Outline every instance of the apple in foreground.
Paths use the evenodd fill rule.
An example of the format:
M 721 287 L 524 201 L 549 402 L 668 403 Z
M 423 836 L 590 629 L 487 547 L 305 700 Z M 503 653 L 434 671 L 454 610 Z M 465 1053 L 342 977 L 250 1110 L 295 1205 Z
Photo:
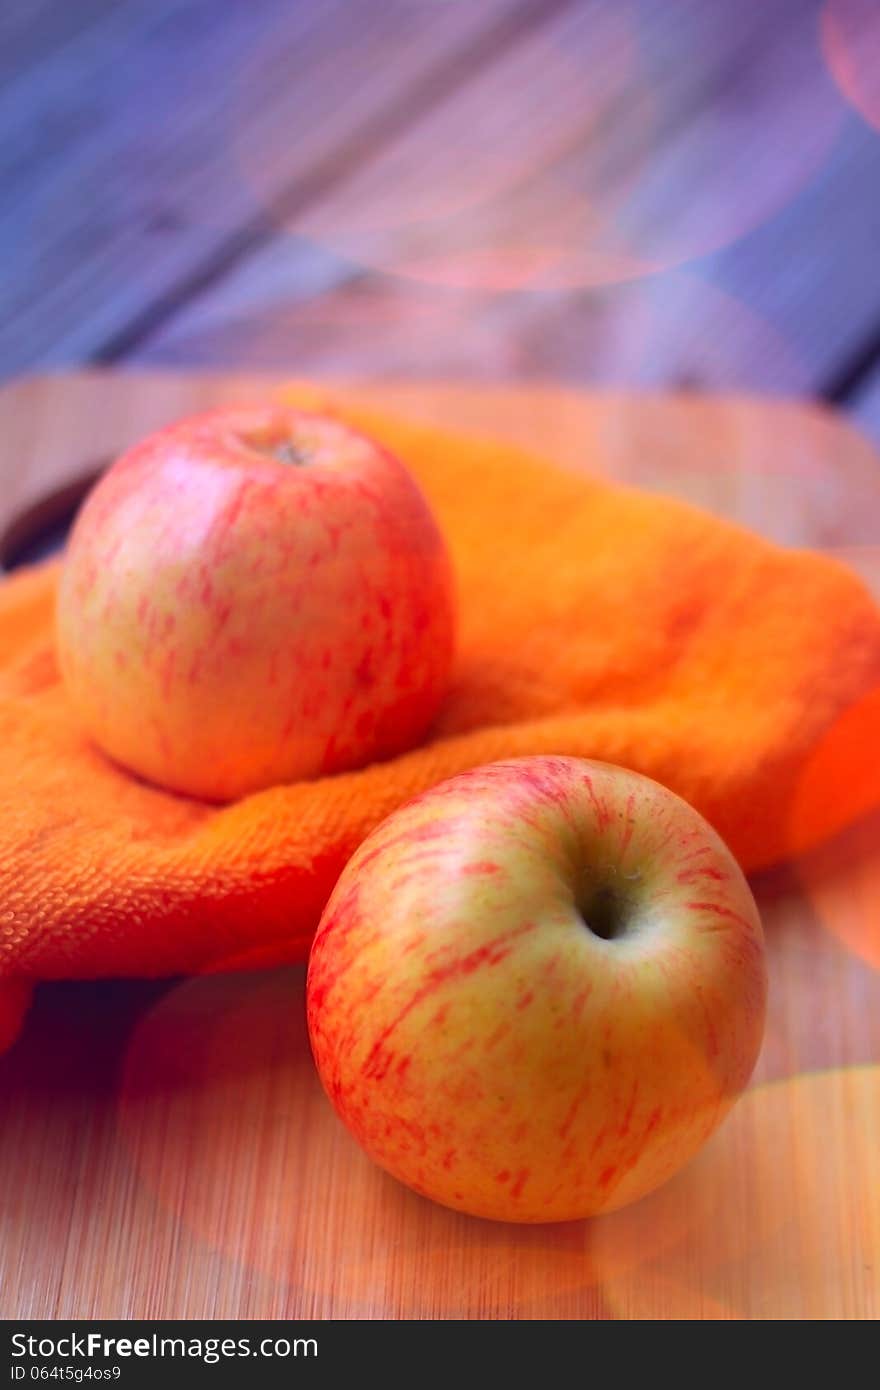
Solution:
M 378 444 L 331 418 L 271 405 L 214 412 L 183 421 L 150 437 L 119 458 L 93 489 L 75 524 L 62 572 L 57 611 L 57 643 L 64 684 L 86 729 L 105 752 L 132 771 L 175 791 L 221 802 L 272 784 L 333 773 L 396 754 L 421 740 L 444 694 L 453 655 L 454 597 L 450 557 L 427 503 L 407 468 Z
M 763 935 L 756 905 L 741 870 L 717 834 L 691 806 L 657 783 L 623 768 L 571 758 L 542 756 L 495 763 L 449 779 L 395 812 L 366 839 L 345 868 L 326 908 L 311 950 L 306 994 L 312 1050 L 323 1085 L 342 1119 L 372 1159 L 419 1193 L 476 1216 L 526 1222 L 576 1219 L 619 1208 L 659 1186 L 695 1154 L 746 1086 L 762 1043 L 766 993 Z

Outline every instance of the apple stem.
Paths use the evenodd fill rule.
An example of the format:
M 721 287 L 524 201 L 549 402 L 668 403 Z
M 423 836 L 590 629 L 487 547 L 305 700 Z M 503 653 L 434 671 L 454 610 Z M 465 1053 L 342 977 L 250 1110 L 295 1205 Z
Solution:
M 308 455 L 289 440 L 283 440 L 272 446 L 271 453 L 280 463 L 295 466 L 306 466 L 310 461 Z

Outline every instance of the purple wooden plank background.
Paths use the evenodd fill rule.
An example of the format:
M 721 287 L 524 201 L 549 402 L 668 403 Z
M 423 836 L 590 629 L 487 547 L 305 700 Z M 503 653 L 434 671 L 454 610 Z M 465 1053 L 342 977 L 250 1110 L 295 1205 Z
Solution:
M 210 0 L 8 0 L 0 16 L 0 370 L 7 374 L 92 360 L 421 376 L 434 374 L 720 388 L 824 395 L 844 403 L 862 388 L 880 351 L 880 284 L 874 272 L 880 223 L 880 20 L 864 0 L 492 0 L 479 6 L 412 0 L 226 0 L 221 10 Z
M 516 38 L 544 9 L 534 0 L 488 0 L 480 6 L 334 0 L 292 5 L 286 0 L 225 0 L 221 10 L 210 0 L 124 0 L 7 83 L 0 97 L 0 121 L 5 135 L 0 163 L 0 262 L 5 270 L 0 295 L 0 368 L 6 373 L 120 353 L 144 321 L 160 318 L 261 239 L 264 224 L 272 225 L 271 200 L 295 203 L 357 163 L 361 141 L 382 137 L 471 64 Z M 258 153 L 262 186 L 253 189 L 242 172 Z

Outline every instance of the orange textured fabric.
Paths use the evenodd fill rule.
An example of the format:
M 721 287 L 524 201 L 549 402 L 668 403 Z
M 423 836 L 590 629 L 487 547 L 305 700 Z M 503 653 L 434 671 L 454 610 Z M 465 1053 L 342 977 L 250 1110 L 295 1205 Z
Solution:
M 457 572 L 460 609 L 459 651 L 454 682 L 429 742 L 395 761 L 327 779 L 271 789 L 220 809 L 164 793 L 127 775 L 88 744 L 68 707 L 54 660 L 52 622 L 57 565 L 27 571 L 0 586 L 0 1046 L 12 1039 L 32 981 L 51 978 L 165 974 L 262 965 L 303 958 L 332 883 L 370 827 L 409 797 L 454 772 L 498 757 L 554 752 L 599 758 L 638 769 L 677 790 L 713 821 L 748 871 L 783 860 L 841 828 L 880 801 L 880 611 L 860 582 L 841 565 L 815 554 L 786 551 L 687 505 L 569 473 L 502 444 L 450 435 L 299 392 L 295 403 L 329 408 L 394 449 L 420 479 L 447 537 Z

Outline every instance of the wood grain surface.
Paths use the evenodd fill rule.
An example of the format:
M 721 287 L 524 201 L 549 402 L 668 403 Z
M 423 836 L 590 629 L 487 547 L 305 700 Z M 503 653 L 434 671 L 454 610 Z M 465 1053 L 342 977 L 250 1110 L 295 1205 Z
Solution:
M 854 403 L 855 409 L 855 416 L 861 428 L 874 440 L 880 445 L 880 368 L 871 374 L 864 384 Z
M 845 404 L 880 357 L 880 291 L 874 269 L 880 226 L 880 107 L 870 75 L 878 70 L 880 30 L 863 0 L 784 0 L 739 6 L 723 0 L 488 0 L 478 5 L 400 0 L 196 0 L 6 0 L 0 15 L 0 371 L 10 374 L 89 361 L 350 373 L 428 379 L 536 380 L 817 394 Z
M 534 0 L 486 0 L 478 6 L 335 1 L 225 0 L 221 15 L 210 0 L 91 2 L 67 35 L 51 13 L 25 33 L 34 61 L 13 72 L 0 90 L 0 111 L 5 137 L 0 166 L 4 195 L 0 216 L 0 244 L 15 266 L 1 290 L 0 367 L 7 372 L 37 362 L 45 368 L 90 356 L 116 356 L 198 288 L 212 281 L 318 189 L 333 185 L 376 143 L 408 121 L 414 100 L 421 107 L 475 62 L 481 64 L 539 16 Z
M 158 366 L 243 364 L 274 370 L 295 360 L 302 372 L 331 370 L 413 377 L 459 376 L 655 386 L 685 381 L 720 390 L 839 393 L 877 333 L 878 311 L 870 274 L 878 233 L 877 179 L 880 145 L 876 133 L 851 117 L 820 45 L 819 4 L 802 0 L 736 8 L 716 0 L 612 6 L 591 2 L 545 9 L 541 21 L 449 87 L 401 128 L 369 146 L 356 167 L 265 229 L 266 235 L 130 346 L 128 358 Z
M 43 986 L 21 1039 L 0 1061 L 0 1316 L 21 1317 L 694 1318 L 874 1318 L 880 1312 L 880 821 L 863 824 L 809 859 L 755 881 L 767 933 L 771 983 L 767 1036 L 753 1083 L 733 1114 L 694 1162 L 661 1191 L 613 1218 L 525 1229 L 465 1218 L 412 1195 L 371 1165 L 336 1121 L 314 1075 L 303 1025 L 303 970 L 167 981 Z M 880 474 L 875 455 L 855 431 L 825 411 L 746 399 L 578 394 L 572 390 L 383 385 L 356 388 L 364 398 L 424 417 L 519 440 L 577 468 L 588 439 L 610 476 L 690 497 L 788 543 L 821 546 L 848 558 L 880 591 Z M 196 407 L 275 393 L 273 379 L 92 374 L 22 382 L 0 392 L 0 502 L 4 524 L 148 429 Z

